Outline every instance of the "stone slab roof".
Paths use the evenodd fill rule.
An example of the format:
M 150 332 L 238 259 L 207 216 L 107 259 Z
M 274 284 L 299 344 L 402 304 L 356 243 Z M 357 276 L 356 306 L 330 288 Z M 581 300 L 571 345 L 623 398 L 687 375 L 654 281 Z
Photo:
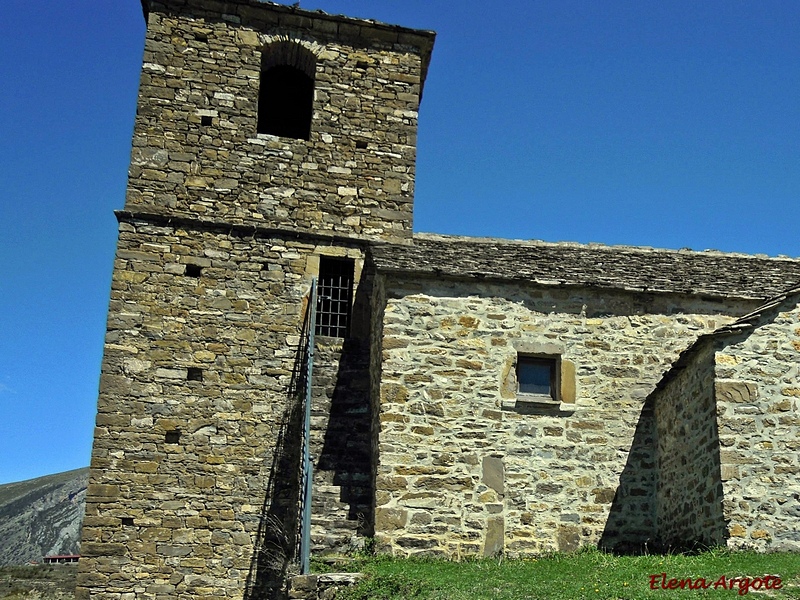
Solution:
M 800 285 L 795 285 L 785 290 L 779 294 L 770 298 L 753 311 L 728 324 L 721 327 L 709 334 L 706 334 L 700 338 L 713 338 L 728 335 L 733 335 L 756 328 L 765 322 L 771 321 L 780 309 L 788 303 L 795 306 L 800 298 Z
M 677 293 L 716 297 L 762 299 L 777 295 L 800 281 L 800 259 L 707 251 L 671 250 L 626 246 L 609 246 L 596 244 L 558 243 L 422 234 L 414 234 L 413 244 L 376 246 L 373 250 L 373 259 L 380 272 L 464 279 L 527 281 L 549 286 L 582 286 L 664 293 Z
M 796 305 L 800 299 L 800 285 L 795 285 L 768 299 L 760 306 L 753 311 L 709 333 L 699 336 L 689 347 L 682 351 L 678 358 L 665 373 L 661 380 L 656 386 L 657 390 L 663 389 L 676 375 L 680 371 L 686 368 L 692 363 L 694 356 L 704 344 L 721 338 L 751 331 L 767 322 L 771 322 L 780 310 L 788 305 Z

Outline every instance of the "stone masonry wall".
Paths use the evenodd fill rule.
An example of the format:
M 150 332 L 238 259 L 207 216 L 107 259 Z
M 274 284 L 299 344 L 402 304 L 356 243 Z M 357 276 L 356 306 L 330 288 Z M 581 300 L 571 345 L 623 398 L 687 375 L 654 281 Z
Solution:
M 716 355 L 716 390 L 725 517 L 728 522 L 728 545 L 737 548 L 749 548 L 800 551 L 800 535 L 797 524 L 800 513 L 800 400 L 800 308 L 789 302 L 763 317 L 760 324 L 750 334 L 724 339 Z
M 713 546 L 725 544 L 726 528 L 723 516 L 719 440 L 714 389 L 714 349 L 707 342 L 693 352 L 690 360 L 655 395 L 655 412 L 657 428 L 657 488 L 656 492 L 657 540 L 663 547 L 682 549 L 696 545 Z
M 240 598 L 243 590 L 264 584 L 264 565 L 262 544 L 277 546 L 268 560 L 283 560 L 291 551 L 297 498 L 291 482 L 299 458 L 296 386 L 300 333 L 310 281 L 318 253 L 347 255 L 358 260 L 363 251 L 357 247 L 318 247 L 314 243 L 257 236 L 229 230 L 201 230 L 140 221 L 122 222 L 115 264 L 83 536 L 78 596 L 170 598 Z
M 317 232 L 333 232 L 366 238 L 401 241 L 411 237 L 417 120 L 423 74 L 429 58 L 434 34 L 300 10 L 249 0 L 219 2 L 214 0 L 148 1 L 150 8 L 126 205 L 127 211 L 192 216 Z M 314 109 L 310 140 L 296 140 L 256 133 L 261 57 L 263 45 L 278 40 L 292 40 L 317 56 Z
M 643 543 L 654 534 L 654 455 L 645 442 L 652 438 L 651 412 L 644 403 L 669 365 L 697 336 L 732 320 L 721 313 L 742 314 L 755 306 L 737 301 L 704 301 L 683 296 L 540 287 L 523 283 L 501 284 L 422 279 L 415 281 L 386 279 L 387 303 L 384 324 L 379 446 L 376 498 L 376 542 L 380 550 L 401 554 L 427 553 L 455 557 L 503 552 L 509 555 L 576 548 L 581 545 L 602 543 L 609 548 L 634 539 Z M 574 365 L 575 403 L 539 410 L 502 408 L 516 396 L 512 380 L 518 347 L 557 348 L 563 361 Z

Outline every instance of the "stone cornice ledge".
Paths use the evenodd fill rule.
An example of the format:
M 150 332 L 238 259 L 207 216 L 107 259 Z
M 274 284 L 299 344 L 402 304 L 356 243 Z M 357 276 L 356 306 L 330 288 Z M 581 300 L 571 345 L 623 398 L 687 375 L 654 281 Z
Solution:
M 363 248 L 384 244 L 388 242 L 334 234 L 309 232 L 302 230 L 263 226 L 255 224 L 233 223 L 223 220 L 194 217 L 186 215 L 168 215 L 159 213 L 140 211 L 118 210 L 113 212 L 119 223 L 135 224 L 140 221 L 154 226 L 173 227 L 180 227 L 197 231 L 204 231 L 229 234 L 242 238 L 254 237 L 265 238 L 277 238 L 297 240 L 305 240 L 321 244 L 354 246 Z

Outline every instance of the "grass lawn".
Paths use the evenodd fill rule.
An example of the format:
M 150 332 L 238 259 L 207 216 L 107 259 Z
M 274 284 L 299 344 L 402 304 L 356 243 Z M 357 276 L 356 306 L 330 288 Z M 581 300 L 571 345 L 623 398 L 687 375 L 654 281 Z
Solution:
M 358 585 L 337 595 L 337 600 L 393 600 L 410 599 L 472 600 L 579 599 L 604 600 L 723 598 L 755 598 L 800 599 L 800 554 L 760 554 L 717 550 L 695 555 L 658 555 L 617 557 L 591 549 L 572 554 L 560 554 L 529 560 L 478 560 L 457 563 L 439 560 L 413 560 L 378 557 L 355 561 L 348 569 L 365 573 L 368 577 Z M 671 578 L 675 587 L 684 579 L 683 588 L 668 589 Z M 780 589 L 775 589 L 778 582 L 774 576 L 781 577 Z M 732 578 L 749 578 L 747 583 Z

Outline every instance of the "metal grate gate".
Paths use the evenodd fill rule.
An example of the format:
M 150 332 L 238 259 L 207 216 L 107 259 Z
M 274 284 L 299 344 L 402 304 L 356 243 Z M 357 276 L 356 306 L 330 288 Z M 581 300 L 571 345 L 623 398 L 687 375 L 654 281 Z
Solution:
M 318 335 L 344 338 L 348 336 L 350 321 L 354 273 L 354 260 L 320 257 L 320 271 L 318 283 L 318 296 L 315 333 Z

